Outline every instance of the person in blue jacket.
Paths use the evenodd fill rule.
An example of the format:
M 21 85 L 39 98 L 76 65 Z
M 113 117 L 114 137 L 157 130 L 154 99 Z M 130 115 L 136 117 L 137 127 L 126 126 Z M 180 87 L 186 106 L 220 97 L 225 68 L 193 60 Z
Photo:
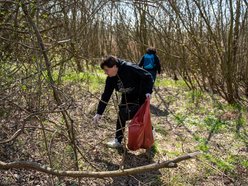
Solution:
M 148 96 L 149 98 L 152 92 L 153 83 L 153 79 L 150 73 L 133 63 L 124 61 L 113 56 L 109 56 L 103 60 L 100 66 L 104 71 L 107 76 L 104 91 L 99 102 L 96 115 L 93 118 L 93 122 L 96 123 L 100 120 L 103 113 L 112 94 L 114 90 L 118 91 L 122 93 L 121 102 L 119 106 L 118 118 L 116 124 L 116 128 L 115 139 L 107 143 L 108 146 L 114 148 L 121 147 L 121 143 L 123 139 L 123 135 L 125 127 L 126 121 L 132 119 L 140 107 L 145 101 Z
M 147 48 L 146 53 L 141 59 L 139 63 L 139 66 L 151 73 L 151 74 L 153 78 L 155 84 L 156 77 L 158 72 L 159 75 L 161 71 L 161 68 L 160 61 L 157 55 L 156 54 L 156 49 L 154 48 Z

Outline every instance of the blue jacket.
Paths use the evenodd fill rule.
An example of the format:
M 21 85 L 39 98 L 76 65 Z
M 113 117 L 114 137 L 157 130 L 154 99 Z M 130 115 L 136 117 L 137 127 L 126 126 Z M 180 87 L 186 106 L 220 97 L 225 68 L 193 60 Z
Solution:
M 139 66 L 143 68 L 144 68 L 144 65 L 145 55 L 153 55 L 154 59 L 154 62 L 155 64 L 153 69 L 148 69 L 150 70 L 146 69 L 149 71 L 154 71 L 159 73 L 160 75 L 161 69 L 160 61 L 157 55 L 156 54 L 152 54 L 148 53 L 144 55 L 141 59 L 139 63 Z

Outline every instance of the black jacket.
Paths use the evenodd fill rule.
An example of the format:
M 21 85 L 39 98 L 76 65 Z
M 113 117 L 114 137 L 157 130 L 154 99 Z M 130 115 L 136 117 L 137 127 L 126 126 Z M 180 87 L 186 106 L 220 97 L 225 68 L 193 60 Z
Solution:
M 152 94 L 153 80 L 151 74 L 137 65 L 130 62 L 128 62 L 122 61 L 118 59 L 117 65 L 118 69 L 117 75 L 113 77 L 107 77 L 104 91 L 101 97 L 101 101 L 99 103 L 97 111 L 98 114 L 102 115 L 110 98 L 112 94 L 114 89 L 117 91 L 122 92 L 122 98 L 121 103 L 124 104 L 128 103 L 132 103 L 143 104 L 141 103 L 145 101 L 145 94 L 148 93 Z

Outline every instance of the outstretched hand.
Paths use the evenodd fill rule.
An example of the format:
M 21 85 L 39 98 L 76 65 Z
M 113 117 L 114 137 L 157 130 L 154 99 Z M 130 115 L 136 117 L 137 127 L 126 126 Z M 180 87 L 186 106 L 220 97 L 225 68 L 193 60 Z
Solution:
M 150 98 L 151 100 L 151 94 L 150 93 L 146 93 L 146 98 Z

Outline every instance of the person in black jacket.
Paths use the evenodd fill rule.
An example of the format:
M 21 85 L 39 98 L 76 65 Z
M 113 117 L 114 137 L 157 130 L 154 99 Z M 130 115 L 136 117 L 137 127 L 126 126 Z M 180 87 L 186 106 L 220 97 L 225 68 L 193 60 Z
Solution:
M 105 88 L 98 105 L 97 112 L 93 119 L 93 123 L 98 123 L 114 90 L 121 92 L 122 94 L 121 102 L 119 106 L 119 110 L 118 117 L 116 125 L 116 130 L 115 139 L 107 143 L 108 146 L 114 148 L 120 147 L 123 137 L 126 121 L 132 119 L 135 114 L 143 103 L 145 102 L 146 98 L 151 96 L 153 84 L 153 79 L 150 73 L 135 64 L 130 62 L 126 62 L 113 56 L 110 56 L 103 60 L 100 66 L 108 76 L 106 79 Z
M 160 61 L 157 55 L 156 54 L 156 49 L 154 48 L 147 48 L 146 53 L 141 59 L 139 63 L 139 66 L 143 68 L 152 74 L 152 76 L 155 84 L 156 77 L 158 72 L 159 75 L 161 71 L 161 68 Z

